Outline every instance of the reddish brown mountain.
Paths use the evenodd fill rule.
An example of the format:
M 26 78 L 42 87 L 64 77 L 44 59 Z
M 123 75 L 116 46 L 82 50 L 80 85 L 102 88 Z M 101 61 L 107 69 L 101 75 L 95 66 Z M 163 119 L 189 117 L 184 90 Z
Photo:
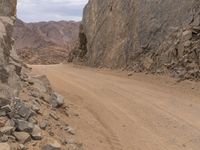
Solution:
M 26 62 L 30 64 L 51 64 L 60 63 L 66 60 L 67 57 L 73 46 L 73 44 L 77 40 L 79 29 L 79 22 L 69 21 L 61 21 L 57 22 L 53 21 L 47 22 L 29 23 L 25 23 L 22 21 L 18 19 L 15 24 L 15 28 L 13 34 L 15 41 L 15 47 L 19 56 Z

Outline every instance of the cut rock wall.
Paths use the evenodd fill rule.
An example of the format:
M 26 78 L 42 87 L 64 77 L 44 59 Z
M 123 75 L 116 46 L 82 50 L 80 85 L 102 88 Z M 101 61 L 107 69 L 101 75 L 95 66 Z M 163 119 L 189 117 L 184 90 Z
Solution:
M 7 16 L 11 17 L 16 15 L 16 10 L 17 0 L 0 0 L 0 16 Z
M 15 19 L 16 7 L 16 0 L 0 0 L 0 97 L 7 97 L 16 96 L 20 87 L 20 80 L 19 76 L 21 75 L 21 65 L 17 57 L 13 48 L 14 40 L 13 42 L 12 35 L 13 27 Z
M 90 0 L 84 10 L 83 21 L 82 21 L 84 33 L 87 39 L 87 53 L 85 56 L 87 64 L 95 67 L 100 66 L 112 68 L 121 68 L 141 72 L 145 71 L 155 73 L 169 73 L 175 76 L 179 76 L 183 74 L 183 72 L 194 71 L 196 67 L 199 68 L 199 50 L 196 51 L 197 55 L 196 56 L 190 56 L 191 63 L 195 63 L 195 67 L 188 69 L 186 65 L 180 65 L 181 58 L 187 61 L 183 57 L 187 52 L 183 55 L 184 51 L 192 50 L 199 37 L 197 31 L 193 32 L 193 27 L 199 27 L 200 22 L 199 9 L 200 4 L 199 0 L 142 0 Z M 187 31 L 191 33 L 192 30 L 192 37 L 184 41 L 183 39 Z M 174 51 L 177 51 L 178 55 L 173 55 Z M 191 49 L 186 45 L 192 46 Z M 179 46 L 178 50 L 176 50 L 177 46 Z M 174 64 L 171 66 L 167 66 L 170 64 Z M 185 64 L 188 65 L 190 61 Z M 173 47 L 169 45 L 174 45 Z M 195 62 L 193 61 L 195 57 Z M 189 43 L 190 40 L 191 45 Z
M 13 47 L 14 43 L 12 36 L 13 26 L 16 19 L 15 15 L 16 9 L 16 0 L 0 0 L 0 150 L 15 150 L 30 149 L 39 150 L 54 149 L 58 150 L 65 149 L 71 149 L 70 146 L 77 150 L 82 149 L 82 145 L 77 143 L 77 141 L 70 143 L 66 140 L 69 135 L 75 134 L 74 130 L 67 122 L 69 118 L 69 107 L 66 106 L 64 102 L 64 97 L 57 93 L 52 89 L 49 81 L 45 75 L 38 76 L 34 76 L 29 73 L 28 69 L 18 58 Z M 58 128 L 58 123 L 60 127 Z

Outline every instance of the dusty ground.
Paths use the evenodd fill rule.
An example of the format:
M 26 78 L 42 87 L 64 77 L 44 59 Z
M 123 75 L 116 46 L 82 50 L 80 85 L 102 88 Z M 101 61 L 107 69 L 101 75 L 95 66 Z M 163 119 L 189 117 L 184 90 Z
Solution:
M 84 143 L 84 149 L 89 150 L 199 150 L 200 144 L 200 84 L 187 81 L 183 82 L 177 84 L 174 80 L 166 77 L 162 77 L 139 74 L 134 74 L 130 77 L 127 76 L 127 73 L 123 73 L 119 71 L 99 70 L 69 65 L 54 65 L 50 66 L 32 66 L 34 71 L 35 72 L 47 75 L 55 89 L 66 97 L 77 110 L 81 116 L 75 118 L 70 122 L 76 129 L 78 139 Z

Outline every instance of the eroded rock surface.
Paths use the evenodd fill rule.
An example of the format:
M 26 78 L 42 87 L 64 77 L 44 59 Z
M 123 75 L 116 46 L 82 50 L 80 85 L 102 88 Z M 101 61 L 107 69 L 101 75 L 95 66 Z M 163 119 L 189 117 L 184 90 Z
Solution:
M 11 0 L 5 1 L 1 0 L 0 3 L 0 52 L 0 97 L 3 98 L 7 98 L 12 96 L 16 96 L 18 94 L 20 87 L 20 81 L 21 69 L 21 64 L 17 61 L 17 57 L 15 54 L 13 47 L 14 42 L 11 35 L 12 35 L 13 26 L 15 19 L 15 8 L 14 4 L 17 2 L 15 0 Z
M 94 0 L 90 0 L 86 7 L 85 7 L 83 19 L 83 33 L 87 40 L 86 47 L 87 45 L 87 51 L 84 59 L 89 66 L 101 66 L 113 68 L 121 68 L 131 70 L 138 72 L 143 72 L 145 71 L 153 73 L 169 73 L 173 76 L 176 77 L 185 76 L 183 78 L 195 79 L 199 78 L 199 63 L 200 59 L 199 56 L 200 52 L 197 44 L 200 40 L 199 33 L 200 18 L 199 14 L 200 10 L 200 4 L 199 0 L 153 0 Z M 83 52 L 85 53 L 85 49 L 81 49 L 76 55 L 83 59 L 80 54 Z M 82 45 L 82 38 L 80 38 L 80 45 Z
M 46 76 L 39 76 L 31 75 L 30 70 L 24 63 L 19 60 L 17 56 L 13 47 L 14 43 L 12 36 L 13 26 L 16 19 L 15 15 L 16 9 L 16 0 L 0 0 L 0 149 L 5 150 L 17 150 L 30 149 L 39 150 L 45 145 L 44 141 L 49 137 L 58 142 L 60 149 L 66 149 L 68 145 L 66 144 L 60 144 L 62 139 L 67 139 L 69 135 L 60 127 L 66 125 L 68 116 L 65 115 L 65 111 L 67 111 L 68 107 L 66 107 L 64 102 L 64 98 L 53 90 L 49 81 Z M 50 112 L 52 114 L 56 114 L 56 116 L 62 116 L 62 118 L 58 120 L 53 119 L 49 116 Z M 45 120 L 46 125 L 42 125 Z M 59 124 L 60 128 L 57 128 Z

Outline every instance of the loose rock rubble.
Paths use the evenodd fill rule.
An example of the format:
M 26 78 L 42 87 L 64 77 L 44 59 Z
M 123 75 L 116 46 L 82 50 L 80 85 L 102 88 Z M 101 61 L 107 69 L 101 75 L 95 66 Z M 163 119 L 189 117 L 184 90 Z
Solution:
M 154 55 L 150 56 L 153 61 L 150 68 L 149 69 L 150 72 L 155 73 L 161 74 L 168 73 L 173 77 L 177 78 L 179 82 L 180 81 L 187 79 L 188 80 L 194 80 L 199 81 L 200 79 L 200 48 L 200 24 L 199 26 L 195 26 L 191 24 L 191 25 L 184 28 L 181 28 L 175 32 L 171 34 L 166 42 L 161 45 Z M 158 55 L 158 54 L 162 53 L 162 56 Z M 164 60 L 161 58 L 165 57 L 165 59 Z
M 24 64 L 18 58 L 13 47 L 14 42 L 11 35 L 14 23 L 16 19 L 16 0 L 6 0 L 0 3 L 0 150 L 48 150 L 54 149 L 65 150 L 74 150 L 69 148 L 67 143 L 63 144 L 60 139 L 74 138 L 74 135 L 70 134 L 69 131 L 65 131 L 61 127 L 67 124 L 69 117 L 65 115 L 66 107 L 64 103 L 64 98 L 59 93 L 54 92 L 47 77 L 43 75 L 37 76 L 31 75 L 29 71 L 30 69 Z M 76 141 L 73 145 L 76 150 L 83 149 Z M 48 141 L 50 137 L 53 142 Z
M 26 148 L 30 148 L 31 143 L 34 141 L 40 143 L 35 146 L 31 146 L 35 149 L 42 149 L 47 150 L 51 149 L 55 150 L 59 149 L 65 149 L 67 143 L 60 140 L 59 132 L 66 132 L 62 136 L 63 140 L 64 139 L 71 135 L 75 135 L 75 130 L 64 122 L 65 120 L 59 118 L 57 114 L 63 114 L 67 118 L 69 117 L 65 115 L 66 107 L 64 103 L 64 97 L 53 91 L 47 78 L 44 76 L 30 77 L 30 76 L 23 79 L 23 87 L 18 97 L 14 97 L 10 99 L 0 99 L 0 108 L 1 112 L 0 119 L 0 136 L 1 134 L 0 142 L 5 143 L 14 143 L 20 147 L 20 143 L 23 150 L 25 146 Z M 51 137 L 55 144 L 51 143 L 46 139 L 46 135 L 48 135 L 47 138 Z M 75 145 L 76 149 L 81 149 L 81 146 L 77 146 Z M 44 141 L 48 141 L 46 144 Z M 61 145 L 65 145 L 64 147 Z M 38 94 L 31 94 L 36 93 Z

